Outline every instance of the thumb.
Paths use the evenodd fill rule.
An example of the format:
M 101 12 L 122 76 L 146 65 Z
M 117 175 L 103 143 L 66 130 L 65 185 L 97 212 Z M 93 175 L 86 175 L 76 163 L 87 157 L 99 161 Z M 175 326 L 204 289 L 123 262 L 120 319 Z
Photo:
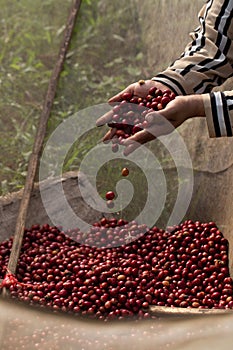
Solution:
M 122 100 L 122 96 L 124 93 L 128 93 L 132 95 L 134 95 L 135 84 L 133 83 L 117 94 L 109 99 L 108 102 L 110 103 L 114 102 L 118 102 Z
M 121 92 L 112 97 L 108 100 L 108 103 L 117 102 L 121 101 L 123 99 L 121 98 L 122 92 Z

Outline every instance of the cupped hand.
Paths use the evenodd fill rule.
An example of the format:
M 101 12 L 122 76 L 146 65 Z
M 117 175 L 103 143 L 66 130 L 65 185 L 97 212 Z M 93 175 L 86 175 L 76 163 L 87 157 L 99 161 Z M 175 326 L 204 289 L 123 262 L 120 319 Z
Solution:
M 138 97 L 145 98 L 148 94 L 150 88 L 155 86 L 159 89 L 163 91 L 164 90 L 168 87 L 161 83 L 151 80 L 139 80 L 141 81 L 137 82 L 131 84 L 123 90 L 108 100 L 108 103 L 116 103 L 122 101 L 122 95 L 125 93 L 129 93 L 134 97 Z M 97 126 L 101 126 L 106 124 L 110 122 L 113 115 L 113 111 L 110 111 L 105 114 L 99 118 L 97 119 L 96 124 Z M 104 141 L 109 139 L 112 138 L 115 133 L 114 130 L 109 130 L 109 131 L 105 136 L 103 140 Z
M 125 146 L 124 155 L 128 155 L 138 148 L 142 144 L 144 144 L 160 136 L 169 134 L 186 120 L 193 117 L 201 117 L 205 116 L 203 100 L 201 95 L 190 95 L 186 96 L 178 96 L 167 105 L 164 109 L 159 112 L 153 112 L 147 114 L 146 119 L 148 123 L 148 128 L 145 129 L 136 133 L 132 136 L 124 140 L 123 140 L 122 144 Z
M 140 81 L 131 84 L 123 90 L 114 96 L 110 98 L 108 102 L 110 103 L 114 102 L 118 102 L 121 101 L 123 92 L 124 93 L 130 93 L 135 97 L 141 97 L 143 98 L 147 96 L 150 89 L 150 88 L 156 86 L 158 90 L 159 89 L 163 91 L 163 90 L 167 89 L 167 86 L 161 83 L 151 80 L 138 80 Z

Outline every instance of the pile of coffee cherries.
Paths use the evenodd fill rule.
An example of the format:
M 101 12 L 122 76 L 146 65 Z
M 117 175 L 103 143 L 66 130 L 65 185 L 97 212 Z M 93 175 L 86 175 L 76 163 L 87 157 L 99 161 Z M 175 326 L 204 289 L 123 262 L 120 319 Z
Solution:
M 128 223 L 124 220 L 102 218 L 99 222 L 95 223 L 87 236 L 86 244 L 77 242 L 85 236 L 79 229 L 71 230 L 64 232 L 60 229 L 46 224 L 41 226 L 35 225 L 25 231 L 21 253 L 18 262 L 17 274 L 13 276 L 7 269 L 12 242 L 12 238 L 4 241 L 0 244 L 0 276 L 3 280 L 2 285 L 9 289 L 11 296 L 31 303 L 49 307 L 56 310 L 61 310 L 104 320 L 115 319 L 123 319 L 127 317 L 150 318 L 150 305 L 187 308 L 233 308 L 233 282 L 229 274 L 228 261 L 228 242 L 223 236 L 214 222 L 204 223 L 188 220 L 178 226 L 164 230 L 156 227 L 148 228 L 135 222 Z M 100 242 L 99 246 L 95 245 L 97 236 Z M 126 235 L 130 236 L 129 242 Z
M 131 136 L 145 128 L 148 127 L 148 123 L 145 119 L 145 117 L 148 113 L 161 110 L 166 107 L 169 102 L 175 98 L 175 94 L 168 89 L 162 91 L 156 87 L 152 87 L 145 98 L 137 97 L 133 96 L 132 94 L 127 92 L 123 93 L 121 97 L 122 101 L 118 104 L 115 105 L 112 109 L 113 114 L 111 122 L 108 125 L 113 128 L 117 128 L 115 136 L 112 140 L 112 151 L 117 152 L 119 148 L 118 144 L 121 144 L 123 139 L 125 139 Z

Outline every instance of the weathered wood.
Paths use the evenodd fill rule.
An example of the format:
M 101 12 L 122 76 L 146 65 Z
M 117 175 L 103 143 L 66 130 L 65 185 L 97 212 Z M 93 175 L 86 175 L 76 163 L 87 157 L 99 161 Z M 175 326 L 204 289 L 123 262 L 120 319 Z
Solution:
M 177 317 L 191 317 L 203 315 L 217 315 L 229 313 L 233 314 L 233 310 L 231 309 L 210 309 L 190 308 L 172 307 L 158 306 L 150 306 L 149 309 L 150 313 L 155 316 L 162 317 L 172 317 L 170 316 Z
M 8 266 L 9 271 L 15 274 L 18 258 L 20 253 L 24 232 L 25 222 L 30 199 L 40 156 L 46 132 L 47 124 L 52 108 L 59 79 L 63 66 L 71 39 L 77 16 L 81 4 L 81 0 L 76 0 L 73 4 L 70 12 L 68 18 L 64 37 L 60 47 L 58 58 L 51 76 L 48 87 L 42 111 L 39 122 L 32 153 L 30 157 L 28 167 L 25 185 L 18 215 L 15 231 L 14 239 Z

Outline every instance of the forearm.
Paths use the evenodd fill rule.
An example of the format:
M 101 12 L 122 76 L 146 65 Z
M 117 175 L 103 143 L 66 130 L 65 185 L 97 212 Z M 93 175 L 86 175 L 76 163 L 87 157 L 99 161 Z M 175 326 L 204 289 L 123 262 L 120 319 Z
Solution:
M 212 92 L 204 94 L 194 94 L 182 96 L 177 96 L 174 100 L 169 103 L 165 109 L 160 112 L 164 117 L 172 122 L 175 127 L 179 126 L 186 120 L 190 118 L 197 117 L 205 117 L 206 119 L 210 137 L 216 137 L 233 136 L 233 91 L 227 91 L 223 92 L 217 91 L 219 92 Z
M 219 86 L 228 78 L 232 75 L 233 71 L 232 67 L 233 63 L 233 1 L 223 0 L 208 1 L 199 14 L 200 28 L 191 34 L 193 40 L 185 49 L 184 53 L 169 67 L 164 71 L 160 73 L 152 79 L 163 83 L 179 95 L 194 94 L 210 92 L 214 86 Z

